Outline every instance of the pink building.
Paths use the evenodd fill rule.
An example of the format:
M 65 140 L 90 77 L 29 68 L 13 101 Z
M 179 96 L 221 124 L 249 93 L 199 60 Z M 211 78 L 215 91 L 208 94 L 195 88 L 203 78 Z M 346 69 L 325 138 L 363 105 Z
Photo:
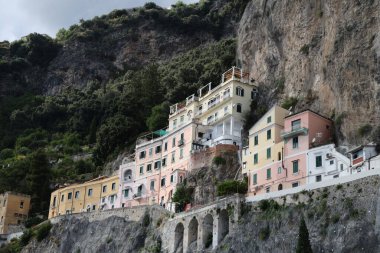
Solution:
M 331 143 L 332 139 L 331 131 L 333 122 L 329 119 L 317 113 L 310 110 L 306 110 L 286 117 L 285 116 L 284 129 L 281 134 L 284 141 L 284 156 L 283 167 L 285 174 L 285 179 L 280 188 L 286 188 L 295 187 L 306 183 L 306 179 L 308 175 L 307 166 L 307 154 L 308 150 L 314 147 L 326 144 Z

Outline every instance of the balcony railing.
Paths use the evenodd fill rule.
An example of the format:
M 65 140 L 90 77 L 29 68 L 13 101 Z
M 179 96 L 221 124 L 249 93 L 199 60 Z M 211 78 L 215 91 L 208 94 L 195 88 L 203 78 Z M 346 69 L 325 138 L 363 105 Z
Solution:
M 222 83 L 223 83 L 231 79 L 238 80 L 241 82 L 248 83 L 249 79 L 249 73 L 247 72 L 243 72 L 242 69 L 236 67 L 232 67 L 232 68 L 223 73 L 222 78 Z
M 281 137 L 285 139 L 293 137 L 300 135 L 306 135 L 308 132 L 308 128 L 306 126 L 298 125 L 296 126 L 292 126 L 291 128 L 285 129 L 281 131 Z
M 180 139 L 178 142 L 178 147 L 185 145 L 184 144 L 184 139 Z

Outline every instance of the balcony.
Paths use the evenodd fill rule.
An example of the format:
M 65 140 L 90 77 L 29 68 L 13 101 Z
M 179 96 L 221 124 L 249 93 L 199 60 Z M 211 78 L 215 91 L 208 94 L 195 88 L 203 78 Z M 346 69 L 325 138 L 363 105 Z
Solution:
M 143 197 L 142 194 L 141 190 L 140 192 L 137 192 L 137 193 L 133 195 L 133 199 L 139 199 Z
M 232 68 L 223 73 L 222 78 L 222 83 L 223 83 L 231 79 L 241 81 L 239 82 L 248 83 L 249 81 L 249 73 L 247 72 L 243 72 L 242 69 L 236 67 L 232 67 Z
M 281 133 L 281 137 L 284 139 L 286 139 L 294 137 L 300 135 L 306 135 L 308 132 L 308 128 L 304 126 L 300 125 L 296 125 L 298 126 L 292 126 L 291 128 L 282 130 Z
M 180 139 L 178 142 L 178 147 L 180 147 L 184 145 L 185 144 L 184 139 Z

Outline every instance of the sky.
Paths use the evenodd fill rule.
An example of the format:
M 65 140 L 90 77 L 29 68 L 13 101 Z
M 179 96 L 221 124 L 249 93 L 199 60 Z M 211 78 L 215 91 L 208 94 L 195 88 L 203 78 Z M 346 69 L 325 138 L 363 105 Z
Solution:
M 55 35 L 60 28 L 67 28 L 72 25 L 79 22 L 80 19 L 90 19 L 96 16 L 100 16 L 108 13 L 115 9 L 122 9 L 143 6 L 145 2 L 154 2 L 163 7 L 168 7 L 178 1 L 176 0 L 89 0 L 0 0 L 0 41 L 6 40 L 11 41 L 18 39 L 33 32 L 50 35 L 51 37 L 55 37 Z M 186 3 L 199 2 L 196 0 L 181 0 Z

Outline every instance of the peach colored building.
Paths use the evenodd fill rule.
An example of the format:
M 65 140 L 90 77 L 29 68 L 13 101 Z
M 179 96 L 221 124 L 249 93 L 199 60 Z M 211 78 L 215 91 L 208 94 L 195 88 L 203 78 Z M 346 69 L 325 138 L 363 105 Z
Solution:
M 210 83 L 199 89 L 197 93 L 189 96 L 185 100 L 170 107 L 169 125 L 167 129 L 158 130 L 138 138 L 135 151 L 135 159 L 121 165 L 119 174 L 121 185 L 120 193 L 122 196 L 118 205 L 122 207 L 151 204 L 160 204 L 170 210 L 174 210 L 174 206 L 171 200 L 176 188 L 176 185 L 184 180 L 188 172 L 192 170 L 191 156 L 195 152 L 200 152 L 207 148 L 222 144 L 226 144 L 240 146 L 243 115 L 249 112 L 251 100 L 257 93 L 256 87 L 249 82 L 248 74 L 237 68 L 233 67 L 222 75 L 222 83 L 214 86 Z
M 12 232 L 10 227 L 17 226 L 21 225 L 23 221 L 27 218 L 29 213 L 30 207 L 31 196 L 23 194 L 12 192 L 6 192 L 0 195 L 0 234 L 6 234 Z

